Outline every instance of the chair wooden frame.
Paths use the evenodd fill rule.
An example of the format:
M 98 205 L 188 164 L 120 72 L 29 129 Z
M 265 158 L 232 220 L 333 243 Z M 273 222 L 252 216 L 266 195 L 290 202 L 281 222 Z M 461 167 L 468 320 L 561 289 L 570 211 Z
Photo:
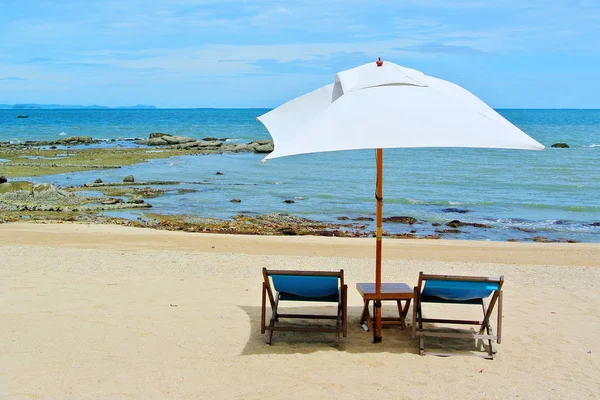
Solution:
M 336 344 L 339 345 L 340 339 L 340 332 L 345 338 L 347 335 L 347 286 L 344 282 L 344 274 L 343 270 L 337 271 L 309 271 L 287 270 L 269 270 L 263 267 L 263 274 L 261 312 L 261 335 L 266 333 L 266 343 L 271 344 L 274 331 L 324 332 L 332 332 L 336 333 Z M 298 276 L 313 277 L 337 277 L 339 280 L 339 293 L 337 302 L 338 306 L 336 315 L 312 314 L 299 314 L 279 313 L 279 307 L 281 299 L 281 294 L 272 289 L 270 277 L 276 275 Z M 332 319 L 337 321 L 335 327 L 309 327 L 277 326 L 275 325 L 281 318 L 320 319 Z M 268 327 L 266 324 L 266 300 L 268 296 L 272 311 L 270 321 Z M 314 298 L 308 298 L 299 301 L 321 301 L 334 302 L 331 300 L 321 300 Z
M 425 336 L 435 337 L 458 338 L 487 340 L 489 345 L 487 354 L 481 356 L 488 359 L 493 359 L 497 353 L 496 344 L 501 344 L 502 316 L 502 288 L 504 281 L 504 277 L 495 278 L 467 276 L 425 274 L 420 271 L 418 284 L 414 289 L 413 314 L 412 334 L 413 338 L 419 338 L 420 355 L 431 354 L 441 356 L 451 356 L 457 354 L 425 352 Z M 497 284 L 497 289 L 493 291 L 488 304 L 486 305 L 483 298 L 472 299 L 464 301 L 456 300 L 447 300 L 437 297 L 422 295 L 426 280 L 468 282 L 483 282 Z M 462 320 L 431 318 L 423 318 L 422 303 L 465 304 L 482 305 L 483 316 L 482 320 Z M 479 325 L 479 333 L 458 333 L 440 332 L 433 329 L 424 329 L 422 323 L 453 324 Z M 497 334 L 494 334 L 490 321 L 496 303 L 497 307 Z

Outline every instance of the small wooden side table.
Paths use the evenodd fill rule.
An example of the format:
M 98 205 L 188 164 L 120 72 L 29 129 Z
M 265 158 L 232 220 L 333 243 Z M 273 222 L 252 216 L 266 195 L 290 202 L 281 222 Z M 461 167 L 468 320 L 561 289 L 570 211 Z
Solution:
M 409 309 L 410 304 L 413 298 L 413 289 L 405 283 L 382 283 L 380 298 L 381 301 L 392 300 L 397 302 L 399 317 L 382 317 L 382 324 L 387 325 L 400 325 L 402 329 L 406 328 L 406 324 L 405 319 Z M 369 303 L 373 300 L 377 299 L 374 283 L 357 283 L 357 289 L 364 301 L 364 305 L 360 320 L 361 326 L 366 321 L 368 329 L 372 331 L 372 321 L 369 310 Z M 402 301 L 406 302 L 402 307 Z

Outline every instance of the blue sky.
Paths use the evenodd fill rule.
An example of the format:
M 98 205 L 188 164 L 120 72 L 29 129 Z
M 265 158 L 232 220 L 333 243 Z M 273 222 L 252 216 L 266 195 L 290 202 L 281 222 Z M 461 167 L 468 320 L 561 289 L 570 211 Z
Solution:
M 313 0 L 309 1 L 223 0 L 98 0 L 0 0 L 0 103 L 47 103 L 120 106 L 138 104 L 152 104 L 161 107 L 271 107 L 332 81 L 337 71 L 373 61 L 378 57 L 452 81 L 466 87 L 492 106 L 499 108 L 600 108 L 600 1 L 596 0 L 387 0 Z

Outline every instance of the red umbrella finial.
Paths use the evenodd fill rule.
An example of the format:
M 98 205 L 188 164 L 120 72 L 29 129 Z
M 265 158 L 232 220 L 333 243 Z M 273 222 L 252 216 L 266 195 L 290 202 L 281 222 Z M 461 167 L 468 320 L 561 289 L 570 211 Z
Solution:
M 379 57 L 377 61 L 376 62 L 377 67 L 381 67 L 383 64 L 383 62 L 380 57 Z

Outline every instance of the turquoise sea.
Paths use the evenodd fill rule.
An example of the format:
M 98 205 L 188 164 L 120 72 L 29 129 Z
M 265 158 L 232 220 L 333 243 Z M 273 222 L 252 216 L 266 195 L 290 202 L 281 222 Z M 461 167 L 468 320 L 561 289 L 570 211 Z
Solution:
M 548 148 L 542 152 L 472 149 L 400 149 L 384 151 L 384 216 L 412 216 L 420 220 L 416 225 L 384 224 L 384 230 L 394 233 L 414 231 L 422 237 L 446 226 L 434 227 L 432 223 L 445 223 L 454 219 L 491 225 L 491 229 L 465 227 L 460 234 L 444 234 L 444 238 L 492 240 L 525 239 L 542 236 L 552 239 L 600 242 L 600 226 L 591 225 L 600 222 L 600 110 L 507 110 L 497 111 Z M 175 180 L 187 182 L 172 188 L 192 188 L 195 192 L 179 194 L 175 190 L 166 196 L 150 199 L 155 213 L 175 213 L 226 219 L 240 212 L 281 212 L 313 219 L 336 222 L 338 217 L 374 217 L 375 162 L 374 151 L 351 151 L 299 156 L 277 159 L 261 164 L 262 155 L 253 154 L 232 154 L 178 157 L 115 169 L 29 178 L 35 182 L 48 182 L 58 185 L 78 185 L 100 178 L 104 181 L 121 181 L 124 176 L 133 174 L 137 180 Z M 55 140 L 68 136 L 91 136 L 98 139 L 145 138 L 153 131 L 201 138 L 210 136 L 242 142 L 271 137 L 256 118 L 268 109 L 188 109 L 110 110 L 0 110 L 0 141 Z M 555 142 L 568 142 L 570 149 L 549 148 Z M 116 141 L 101 146 L 132 146 L 131 142 Z M 469 211 L 465 213 L 448 212 L 448 207 Z M 142 212 L 120 214 L 136 219 Z M 17 119 L 16 114 L 28 114 L 28 119 Z M 230 203 L 233 198 L 240 198 L 242 203 Z M 287 199 L 295 199 L 293 204 L 283 203 Z

